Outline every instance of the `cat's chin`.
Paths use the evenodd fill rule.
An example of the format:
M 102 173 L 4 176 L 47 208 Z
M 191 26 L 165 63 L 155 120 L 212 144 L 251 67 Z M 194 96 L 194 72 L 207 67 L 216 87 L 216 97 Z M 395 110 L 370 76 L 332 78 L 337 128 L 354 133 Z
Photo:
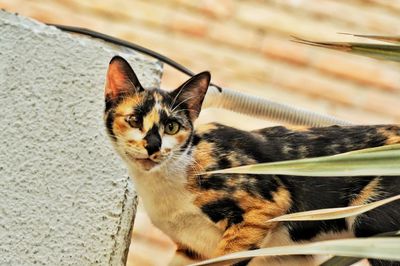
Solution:
M 159 163 L 153 161 L 153 160 L 146 158 L 148 159 L 135 159 L 133 160 L 136 165 L 141 169 L 146 170 L 144 171 L 149 171 L 159 165 Z
M 160 166 L 160 162 L 156 162 L 147 157 L 141 156 L 143 157 L 139 157 L 134 155 L 127 152 L 126 152 L 124 157 L 128 164 L 133 165 L 136 169 L 144 171 L 149 171 L 158 166 L 159 164 Z
M 133 159 L 133 162 L 137 168 L 138 168 L 145 171 L 150 171 L 156 168 L 161 165 L 161 162 L 156 162 L 152 160 L 147 158 L 145 159 L 141 159 L 135 158 L 137 159 Z

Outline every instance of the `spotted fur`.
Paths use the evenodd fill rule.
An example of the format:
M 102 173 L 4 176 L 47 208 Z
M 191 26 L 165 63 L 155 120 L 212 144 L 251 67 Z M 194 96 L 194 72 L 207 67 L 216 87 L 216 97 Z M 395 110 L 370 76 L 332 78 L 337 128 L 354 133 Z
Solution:
M 233 252 L 258 248 L 301 243 L 325 239 L 354 236 L 363 237 L 400 229 L 400 202 L 394 202 L 353 218 L 323 221 L 268 223 L 269 219 L 285 214 L 316 209 L 357 205 L 395 195 L 400 193 L 400 182 L 398 177 L 334 177 L 314 178 L 292 176 L 231 174 L 197 174 L 214 170 L 250 164 L 329 155 L 371 147 L 400 143 L 400 127 L 392 125 L 368 126 L 333 126 L 321 128 L 290 128 L 278 126 L 248 132 L 216 123 L 202 125 L 194 129 L 193 123 L 200 113 L 202 103 L 210 81 L 210 75 L 207 71 L 194 76 L 172 92 L 151 88 L 144 89 L 128 63 L 120 57 L 114 57 L 110 63 L 105 92 L 106 105 L 104 118 L 107 131 L 116 150 L 125 161 L 144 205 L 153 223 L 168 235 L 178 246 L 177 253 L 170 265 L 180 265 Z M 262 258 L 241 262 L 236 265 L 311 265 L 315 263 L 312 256 Z M 176 133 L 170 135 L 166 129 L 176 122 L 180 128 Z M 372 260 L 373 265 L 384 262 Z

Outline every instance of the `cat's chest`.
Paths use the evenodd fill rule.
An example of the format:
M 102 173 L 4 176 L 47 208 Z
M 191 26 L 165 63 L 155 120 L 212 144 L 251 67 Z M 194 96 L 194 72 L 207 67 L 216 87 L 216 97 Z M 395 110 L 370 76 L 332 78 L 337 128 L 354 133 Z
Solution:
M 214 250 L 222 235 L 222 231 L 213 223 L 208 218 L 198 207 L 193 204 L 194 196 L 185 187 L 183 180 L 184 176 L 177 176 L 171 177 L 159 174 L 151 174 L 138 176 L 138 173 L 133 173 L 136 189 L 150 218 L 152 223 L 172 238 L 175 242 L 189 247 L 206 256 L 210 256 Z
M 158 175 L 150 175 L 146 176 L 135 177 L 134 180 L 138 192 L 145 207 L 146 211 L 154 224 L 164 230 L 167 230 L 176 223 L 176 216 L 183 215 L 188 215 L 192 213 L 197 213 L 197 209 L 191 204 L 192 200 L 192 195 L 185 190 L 182 185 L 175 182 L 166 180 Z

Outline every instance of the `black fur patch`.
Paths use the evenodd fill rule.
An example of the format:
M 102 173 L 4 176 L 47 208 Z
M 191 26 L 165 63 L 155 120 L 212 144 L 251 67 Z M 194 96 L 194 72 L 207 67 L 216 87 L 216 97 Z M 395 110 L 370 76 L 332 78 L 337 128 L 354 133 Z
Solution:
M 400 229 L 400 201 L 398 200 L 385 205 L 358 216 L 355 223 L 355 235 L 358 237 L 368 237 L 373 235 L 380 234 L 385 232 L 396 231 Z M 385 192 L 380 194 L 380 196 L 374 198 L 374 201 L 394 196 L 400 194 L 400 180 L 398 176 L 383 176 L 385 177 L 380 177 L 379 190 Z
M 191 249 L 190 248 L 186 248 L 184 249 L 179 249 L 178 252 L 180 252 L 186 256 L 187 257 L 193 260 L 196 260 L 202 257 L 197 253 Z
M 227 126 L 223 126 L 219 125 L 216 129 L 206 133 L 202 137 L 204 139 L 215 144 L 217 149 L 225 152 L 229 151 L 233 151 L 238 153 L 242 153 L 254 159 L 258 162 L 264 162 L 271 161 L 274 154 L 268 153 L 268 145 L 259 145 L 261 144 L 258 138 L 257 138 L 252 134 L 248 132 L 235 129 Z M 261 149 L 261 147 L 265 147 L 265 149 Z
M 273 201 L 273 193 L 276 192 L 279 186 L 278 182 L 276 178 L 276 177 L 268 175 L 247 175 L 248 179 L 248 182 L 246 182 L 242 183 L 241 188 L 242 189 L 252 195 L 256 195 L 260 196 L 265 199 L 271 201 Z
M 227 177 L 226 177 L 222 175 L 218 175 L 214 174 L 215 175 L 207 176 L 198 176 L 197 180 L 197 184 L 200 189 L 209 190 L 209 189 L 220 190 L 224 190 L 228 189 L 228 186 L 226 184 Z
M 245 260 L 244 260 L 240 262 L 234 264 L 231 266 L 247 266 L 248 264 L 251 260 L 252 259 L 247 259 Z
M 124 98 L 129 97 L 129 94 L 125 93 L 122 93 L 117 96 L 117 97 L 113 99 L 109 97 L 106 96 L 105 101 L 105 113 L 111 109 L 117 106 L 122 102 Z
M 112 100 L 106 98 L 105 103 L 105 113 L 107 113 L 107 111 L 111 109 L 114 105 Z
M 231 163 L 227 158 L 223 156 L 224 157 L 221 157 L 218 161 L 218 165 L 219 169 L 226 169 L 231 167 Z
M 160 124 L 165 125 L 169 120 L 167 113 L 166 114 L 165 110 L 159 110 L 160 122 Z
M 363 188 L 374 178 L 372 177 L 328 177 L 315 177 L 311 178 L 294 176 L 281 176 L 280 180 L 285 184 L 286 188 L 290 191 L 293 203 L 289 213 L 313 210 L 325 208 L 346 207 L 354 197 L 358 195 Z M 335 219 L 337 220 L 317 221 L 312 221 L 288 222 L 289 232 L 293 241 L 305 240 L 309 240 L 321 233 L 334 232 L 340 232 L 348 229 L 344 219 Z
M 109 111 L 108 115 L 107 115 L 105 124 L 106 124 L 107 131 L 110 137 L 115 141 L 116 139 L 116 137 L 113 131 L 114 114 L 114 110 L 110 110 L 112 111 Z
M 201 137 L 199 135 L 195 134 L 194 134 L 192 142 L 193 147 L 194 146 L 199 145 L 197 144 L 201 141 Z
M 142 103 L 135 107 L 134 113 L 138 116 L 143 117 L 147 115 L 153 108 L 155 104 L 155 100 L 153 95 L 149 94 Z
M 191 144 L 193 136 L 193 132 L 191 132 L 189 136 L 185 142 L 180 148 L 181 153 L 182 152 L 185 151 L 187 147 Z
M 322 233 L 335 232 L 341 232 L 347 230 L 347 225 L 344 219 L 335 219 L 337 220 L 319 221 L 316 222 L 312 221 L 306 221 L 291 223 L 289 223 L 289 230 L 290 236 L 293 241 L 310 240 L 318 235 Z
M 153 125 L 153 127 L 147 132 L 145 137 L 143 138 L 147 141 L 146 150 L 147 150 L 149 155 L 151 155 L 156 152 L 160 150 L 161 146 L 161 137 L 158 131 L 159 130 L 157 126 Z
M 244 212 L 233 199 L 228 198 L 224 198 L 204 205 L 201 208 L 204 213 L 209 216 L 210 219 L 215 223 L 221 220 L 226 219 L 228 220 L 228 227 L 234 224 L 237 224 L 243 221 L 243 214 Z

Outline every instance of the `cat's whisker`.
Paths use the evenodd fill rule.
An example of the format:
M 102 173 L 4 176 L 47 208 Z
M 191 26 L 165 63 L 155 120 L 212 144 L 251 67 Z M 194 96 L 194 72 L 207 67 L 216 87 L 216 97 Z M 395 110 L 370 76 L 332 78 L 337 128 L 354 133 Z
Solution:
M 175 106 L 174 107 L 171 111 L 173 112 L 182 104 L 188 101 L 193 98 L 195 98 L 198 96 L 191 96 L 193 97 L 189 97 L 185 99 L 180 102 Z
M 180 112 L 187 110 L 187 111 L 191 111 L 195 112 L 197 110 L 190 108 L 187 108 L 183 109 L 179 109 L 173 112 L 173 114 L 178 114 Z
M 186 98 L 183 100 L 172 109 L 172 113 L 173 112 L 182 104 L 190 100 L 191 99 L 198 97 L 200 96 L 197 95 L 196 95 Z
M 174 98 L 172 104 L 171 102 L 170 108 L 172 108 L 172 107 L 175 103 L 179 96 L 183 90 L 184 86 L 183 85 L 177 94 Z

